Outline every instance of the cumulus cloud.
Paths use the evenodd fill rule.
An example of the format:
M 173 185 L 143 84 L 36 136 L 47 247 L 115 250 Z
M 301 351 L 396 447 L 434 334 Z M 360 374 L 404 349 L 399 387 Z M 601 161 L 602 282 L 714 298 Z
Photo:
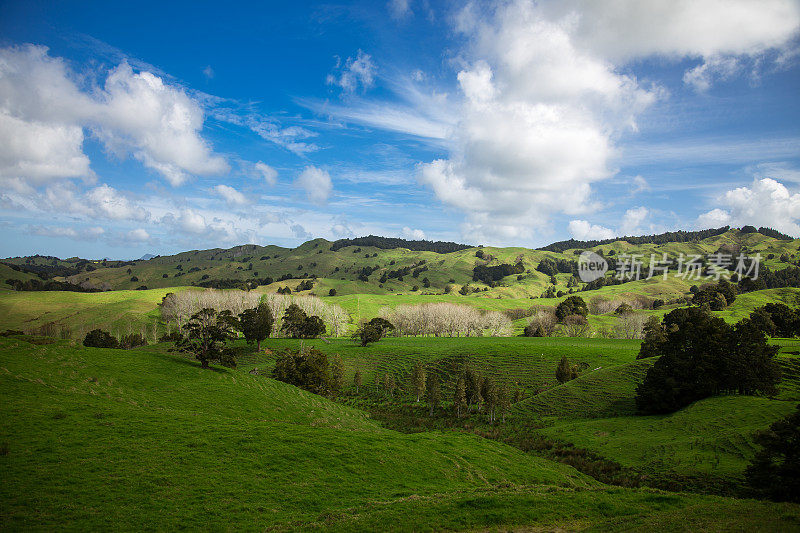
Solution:
M 360 87 L 365 90 L 373 86 L 376 72 L 376 67 L 372 61 L 371 56 L 359 49 L 354 57 L 348 57 L 343 66 L 337 57 L 336 73 L 332 73 L 328 75 L 326 80 L 329 85 L 335 85 L 340 87 L 344 93 L 353 93 Z
M 0 49 L 0 142 L 5 147 L 0 156 L 0 177 L 21 179 L 38 186 L 57 179 L 78 177 L 93 180 L 89 159 L 83 151 L 84 130 L 90 129 L 109 151 L 119 156 L 132 155 L 146 166 L 161 174 L 174 186 L 183 183 L 189 174 L 208 175 L 225 172 L 229 168 L 224 158 L 213 154 L 210 146 L 200 135 L 204 120 L 203 108 L 181 88 L 165 83 L 162 78 L 149 72 L 135 72 L 126 61 L 109 72 L 102 86 L 83 91 L 76 81 L 78 77 L 58 58 L 50 57 L 46 47 L 28 45 Z
M 800 193 L 791 193 L 782 183 L 770 178 L 755 179 L 749 187 L 740 187 L 726 192 L 719 200 L 722 207 L 713 209 L 699 216 L 697 220 L 697 226 L 705 228 L 726 225 L 740 226 L 749 225 L 770 227 L 796 237 L 800 237 Z
M 245 205 L 249 202 L 245 195 L 238 191 L 234 188 L 223 184 L 219 184 L 213 188 L 213 191 L 225 201 L 230 207 Z
M 162 174 L 171 184 L 177 186 L 184 182 L 188 173 L 202 175 L 220 174 L 228 170 L 228 166 L 223 157 L 212 155 L 210 146 L 199 135 L 204 119 L 203 109 L 181 89 L 165 84 L 162 79 L 148 72 L 135 73 L 126 62 L 111 71 L 105 83 L 105 91 L 101 96 L 103 106 L 97 133 L 109 148 L 117 152 L 128 151 L 147 166 Z
M 403 227 L 402 232 L 402 237 L 406 239 L 413 240 L 425 240 L 426 237 L 424 231 L 420 229 L 412 229 L 409 227 Z
M 614 230 L 598 225 L 594 225 L 585 220 L 571 220 L 568 225 L 568 230 L 572 237 L 577 240 L 602 240 L 612 238 L 615 236 Z
M 642 223 L 648 218 L 650 214 L 649 210 L 643 206 L 630 209 L 625 212 L 620 227 L 619 232 L 624 236 L 634 235 L 643 232 Z
M 761 53 L 787 46 L 800 24 L 798 5 L 787 0 L 770 0 L 764 3 L 711 1 L 601 2 L 572 1 L 560 2 L 518 0 L 501 4 L 488 11 L 477 4 L 470 4 L 456 16 L 456 29 L 464 34 L 470 44 L 460 57 L 462 66 L 457 77 L 463 99 L 457 124 L 448 135 L 453 144 L 448 157 L 420 165 L 419 178 L 445 203 L 465 211 L 467 218 L 464 230 L 472 238 L 506 241 L 526 237 L 556 213 L 578 214 L 593 211 L 592 185 L 616 173 L 610 162 L 619 153 L 615 145 L 620 135 L 636 129 L 636 117 L 666 94 L 662 88 L 642 83 L 624 68 L 633 61 L 654 56 L 676 61 L 687 57 L 701 60 L 686 75 L 687 83 L 706 90 L 716 78 L 735 75 L 740 60 L 760 58 Z
M 260 173 L 266 183 L 271 186 L 276 184 L 278 180 L 278 171 L 273 168 L 267 164 L 260 161 L 255 164 L 256 171 Z
M 304 168 L 295 181 L 295 185 L 304 189 L 308 198 L 312 203 L 320 205 L 326 203 L 333 189 L 331 178 L 328 172 L 311 165 Z
M 126 235 L 127 240 L 134 242 L 146 242 L 150 240 L 150 236 L 148 232 L 142 228 L 138 228 L 128 232 Z
M 645 206 L 628 209 L 623 216 L 619 226 L 616 230 L 611 228 L 592 224 L 585 220 L 573 220 L 569 222 L 568 229 L 572 237 L 578 240 L 602 240 L 616 237 L 629 236 L 640 234 L 646 231 L 643 227 L 643 223 L 649 218 L 650 212 Z
M 149 219 L 149 213 L 143 208 L 134 204 L 115 189 L 107 185 L 102 185 L 91 190 L 86 194 L 86 198 L 89 211 L 106 218 L 114 220 L 137 220 L 141 221 Z

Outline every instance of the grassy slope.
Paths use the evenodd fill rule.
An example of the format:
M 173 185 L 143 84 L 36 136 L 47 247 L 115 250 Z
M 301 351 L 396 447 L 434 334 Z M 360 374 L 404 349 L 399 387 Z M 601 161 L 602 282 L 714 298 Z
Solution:
M 324 514 L 370 502 L 453 491 L 483 489 L 502 484 L 592 488 L 598 484 L 564 466 L 526 455 L 516 449 L 467 435 L 433 433 L 405 435 L 382 429 L 359 412 L 272 380 L 231 370 L 204 371 L 182 358 L 145 352 L 70 348 L 62 343 L 37 347 L 14 339 L 0 341 L 0 381 L 6 404 L 0 416 L 1 439 L 11 451 L 0 459 L 3 527 L 129 528 L 134 527 L 228 527 L 233 523 L 252 529 L 298 521 L 314 521 Z
M 157 306 L 167 292 L 174 292 L 176 288 L 142 291 L 113 291 L 97 293 L 82 293 L 61 291 L 24 292 L 8 291 L 0 292 L 0 329 L 28 329 L 50 322 L 67 325 L 75 330 L 87 331 L 98 327 L 117 332 L 127 333 L 129 327 L 136 333 L 143 324 L 150 327 L 161 318 Z
M 571 469 L 477 437 L 448 433 L 399 434 L 378 427 L 360 412 L 265 378 L 225 369 L 204 371 L 185 359 L 142 351 L 125 351 L 73 348 L 63 343 L 37 346 L 13 338 L 0 340 L 0 391 L 6 403 L 0 414 L 0 439 L 7 452 L 0 456 L 0 526 L 4 529 L 227 529 L 248 530 L 310 528 L 357 530 L 467 529 L 522 525 L 610 530 L 703 528 L 724 530 L 733 525 L 755 530 L 789 529 L 800 524 L 800 506 L 605 487 Z
M 595 420 L 558 423 L 540 431 L 546 435 L 571 442 L 578 446 L 595 451 L 626 466 L 648 473 L 673 473 L 681 475 L 710 474 L 720 477 L 740 478 L 748 462 L 752 459 L 755 449 L 752 439 L 753 433 L 767 428 L 772 422 L 791 413 L 795 409 L 796 402 L 741 396 L 726 396 L 703 400 L 673 414 L 661 416 L 627 416 Z
M 633 361 L 639 349 L 639 341 L 606 339 L 530 338 L 523 337 L 493 338 L 486 337 L 456 338 L 406 337 L 384 339 L 365 348 L 349 340 L 339 339 L 326 343 L 319 339 L 303 341 L 304 346 L 313 346 L 329 354 L 340 354 L 343 360 L 348 384 L 356 370 L 361 370 L 364 384 L 371 384 L 376 371 L 380 376 L 391 372 L 401 388 L 410 387 L 410 375 L 415 361 L 421 361 L 432 371 L 440 375 L 443 389 L 448 394 L 465 364 L 510 385 L 512 389 L 520 388 L 531 394 L 556 385 L 554 373 L 561 356 L 567 356 L 573 363 L 585 363 L 591 370 L 600 366 L 611 366 Z M 298 348 L 300 341 L 289 339 L 270 339 L 264 343 L 271 350 L 276 351 L 285 348 Z M 255 364 L 260 368 L 270 369 L 273 356 Z
M 225 250 L 219 249 L 189 251 L 113 268 L 104 267 L 102 262 L 93 263 L 94 271 L 71 276 L 69 280 L 76 283 L 84 282 L 87 278 L 98 286 L 107 283 L 116 289 L 134 289 L 142 285 L 152 288 L 189 285 L 199 282 L 205 276 L 211 279 L 231 278 L 241 280 L 302 274 L 315 275 L 320 279 L 313 291 L 321 296 L 334 287 L 340 295 L 410 293 L 415 284 L 422 289 L 422 278 L 428 277 L 433 286 L 426 291 L 440 295 L 452 278 L 456 290 L 466 282 L 483 289 L 484 284 L 472 282 L 472 268 L 484 262 L 475 257 L 476 248 L 445 254 L 414 252 L 404 249 L 385 250 L 371 247 L 346 247 L 332 253 L 329 240 L 315 239 L 292 249 L 273 246 L 244 245 Z M 593 248 L 606 252 L 642 254 L 646 263 L 651 253 L 660 257 L 663 252 L 672 256 L 713 253 L 723 245 L 733 244 L 746 247 L 749 253 L 759 252 L 764 256 L 766 265 L 773 269 L 788 266 L 779 259 L 783 252 L 796 257 L 800 241 L 780 241 L 758 234 L 743 234 L 733 229 L 725 234 L 696 243 L 675 243 L 635 245 L 622 241 Z M 485 247 L 482 252 L 493 257 L 489 266 L 522 260 L 527 270 L 519 281 L 515 275 L 504 279 L 502 286 L 488 290 L 483 296 L 517 299 L 540 296 L 549 285 L 549 278 L 534 269 L 544 257 L 576 260 L 576 250 L 568 250 L 561 254 L 523 248 L 501 248 Z M 683 296 L 689 285 L 685 281 L 656 282 L 637 288 L 630 285 L 620 291 L 628 290 L 666 299 Z M 424 259 L 429 270 L 420 274 L 416 279 L 409 275 L 402 281 L 390 280 L 381 288 L 378 281 L 383 272 L 414 264 Z M 14 263 L 53 264 L 53 258 L 34 257 L 7 259 Z M 380 267 L 366 282 L 358 281 L 358 273 L 363 266 Z M 559 274 L 557 288 L 566 292 L 569 275 Z M 297 279 L 270 285 L 267 290 L 274 291 L 280 286 L 297 286 Z M 769 253 L 775 254 L 774 259 L 766 260 Z M 70 265 L 67 261 L 55 261 L 59 264 Z

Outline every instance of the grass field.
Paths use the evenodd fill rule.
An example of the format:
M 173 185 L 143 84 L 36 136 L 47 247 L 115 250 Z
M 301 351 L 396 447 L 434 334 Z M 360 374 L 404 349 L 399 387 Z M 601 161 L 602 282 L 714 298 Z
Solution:
M 734 526 L 746 530 L 788 530 L 800 527 L 800 506 L 638 489 L 622 489 L 603 485 L 567 467 L 495 442 L 455 432 L 397 433 L 380 427 L 362 412 L 260 376 L 222 368 L 203 371 L 194 361 L 145 349 L 125 351 L 74 347 L 69 342 L 30 338 L 0 338 L 0 394 L 5 400 L 0 416 L 0 478 L 0 529 L 194 529 L 446 530 L 523 528 L 618 530 L 724 530 Z
M 713 397 L 698 402 L 673 414 L 661 416 L 623 416 L 611 418 L 557 423 L 541 430 L 544 435 L 568 441 L 576 445 L 596 452 L 623 465 L 648 474 L 669 474 L 683 476 L 703 474 L 741 480 L 746 466 L 756 450 L 752 439 L 754 432 L 768 428 L 771 423 L 795 410 L 796 402 L 744 396 Z

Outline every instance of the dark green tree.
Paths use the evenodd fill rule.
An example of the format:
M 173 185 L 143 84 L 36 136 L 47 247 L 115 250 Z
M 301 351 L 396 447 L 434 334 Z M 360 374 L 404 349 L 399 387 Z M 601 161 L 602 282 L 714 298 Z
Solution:
M 412 389 L 416 397 L 416 401 L 417 403 L 426 391 L 426 372 L 422 362 L 418 360 L 415 363 L 412 372 Z
M 257 307 L 245 310 L 239 314 L 239 329 L 244 335 L 247 342 L 251 344 L 254 342 L 257 344 L 257 350 L 260 351 L 260 345 L 261 341 L 269 337 L 274 323 L 274 318 L 271 311 L 265 302 L 261 302 Z
M 775 422 L 766 430 L 756 435 L 755 442 L 763 447 L 756 454 L 750 465 L 746 468 L 746 478 L 751 487 L 760 495 L 774 500 L 800 502 L 800 405 L 793 414 Z
M 104 330 L 99 329 L 95 329 L 86 334 L 82 344 L 87 347 L 112 348 L 118 348 L 119 344 L 117 339 Z
M 579 296 L 570 296 L 556 306 L 556 316 L 559 321 L 563 321 L 567 316 L 576 315 L 581 315 L 585 318 L 588 314 L 588 307 L 585 301 Z
M 698 400 L 723 393 L 754 394 L 773 394 L 779 378 L 779 370 L 773 359 L 778 348 L 767 344 L 765 336 L 748 319 L 733 327 L 699 307 L 691 307 L 672 311 L 664 317 L 663 324 L 665 339 L 652 343 L 648 350 L 660 357 L 648 371 L 643 382 L 638 386 L 636 400 L 638 409 L 644 413 L 653 414 L 673 412 Z
M 216 361 L 225 366 L 235 367 L 236 363 L 232 352 L 226 348 L 227 341 L 235 338 L 236 320 L 228 310 L 219 312 L 211 308 L 204 308 L 191 316 L 187 323 L 182 329 L 184 337 L 175 344 L 174 350 L 192 354 L 201 362 L 202 368 L 209 368 L 209 362 Z
M 273 378 L 302 388 L 318 394 L 325 394 L 330 389 L 330 366 L 326 355 L 314 347 L 305 351 L 294 351 L 288 350 L 280 354 L 276 360 L 272 373 Z
M 286 332 L 291 338 L 314 338 L 324 334 L 326 330 L 324 323 L 319 316 L 307 316 L 305 312 L 296 304 L 290 304 L 287 308 L 284 314 L 281 330 Z
M 441 392 L 438 375 L 432 374 L 427 378 L 426 389 L 426 401 L 428 404 L 430 411 L 430 415 L 432 417 L 441 400 Z
M 643 339 L 637 359 L 642 359 L 656 356 L 660 354 L 660 347 L 662 343 L 666 341 L 666 334 L 661 321 L 657 316 L 652 316 L 648 318 L 643 327 Z
M 566 356 L 562 356 L 561 360 L 557 366 L 555 374 L 557 380 L 562 384 L 572 380 L 578 377 L 578 370 L 576 366 L 570 364 L 570 363 Z
M 460 376 L 458 380 L 454 391 L 453 404 L 454 409 L 456 412 L 456 416 L 460 418 L 462 416 L 462 412 L 466 407 L 466 384 L 463 376 Z

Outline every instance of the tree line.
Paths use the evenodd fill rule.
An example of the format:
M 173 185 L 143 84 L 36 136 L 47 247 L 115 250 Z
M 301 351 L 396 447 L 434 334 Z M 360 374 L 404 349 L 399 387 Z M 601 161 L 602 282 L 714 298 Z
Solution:
M 398 238 L 392 238 L 369 235 L 369 236 L 350 239 L 340 239 L 332 243 L 330 250 L 335 251 L 348 246 L 369 246 L 381 249 L 387 249 L 404 248 L 414 251 L 429 251 L 441 254 L 454 252 L 474 247 L 473 246 L 451 242 L 420 240 L 409 240 Z

